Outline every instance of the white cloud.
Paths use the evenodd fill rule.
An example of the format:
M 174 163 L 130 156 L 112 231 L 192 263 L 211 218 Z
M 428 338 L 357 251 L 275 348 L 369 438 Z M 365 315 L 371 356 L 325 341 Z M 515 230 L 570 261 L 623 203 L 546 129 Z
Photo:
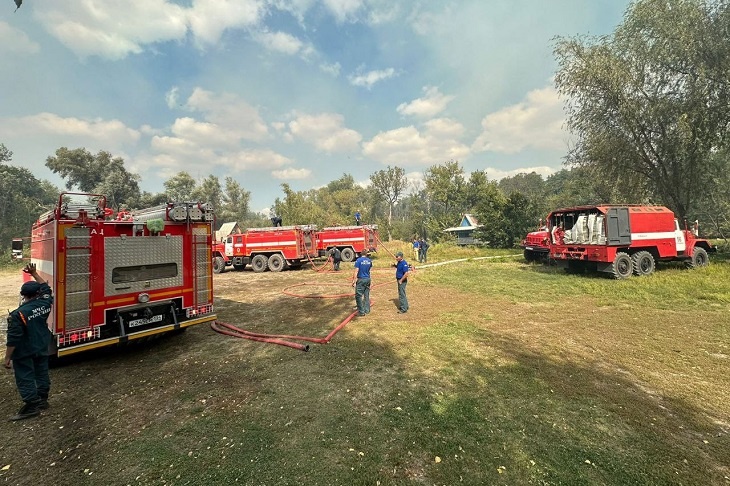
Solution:
M 191 7 L 184 7 L 166 0 L 97 0 L 93 2 L 59 2 L 47 0 L 39 0 L 33 11 L 47 31 L 80 57 L 96 55 L 112 59 L 122 59 L 131 54 L 141 53 L 146 45 L 171 41 L 183 41 L 190 31 L 199 45 L 212 45 L 219 41 L 223 31 L 229 28 L 251 27 L 260 23 L 264 12 L 264 0 L 240 0 L 235 2 L 218 0 L 194 0 Z
M 411 166 L 426 166 L 443 163 L 444 161 L 462 159 L 469 155 L 470 149 L 458 140 L 465 130 L 460 123 L 447 119 L 436 119 L 426 123 L 421 131 L 413 126 L 404 127 L 393 130 L 378 133 L 371 141 L 363 143 L 363 154 L 386 165 Z
M 304 48 L 304 43 L 293 35 L 283 32 L 261 32 L 254 35 L 254 39 L 256 40 L 267 49 L 273 51 L 289 55 L 294 55 L 305 49 Z
M 205 120 L 213 124 L 220 129 L 242 139 L 254 141 L 262 141 L 268 137 L 268 127 L 259 114 L 257 109 L 251 106 L 244 100 L 235 95 L 226 93 L 218 95 L 198 87 L 193 92 L 186 102 L 185 107 L 192 111 L 198 111 L 202 113 Z
M 166 93 L 165 98 L 168 108 L 173 109 L 177 107 L 178 103 L 179 94 L 179 90 L 177 86 L 174 86 Z
M 362 74 L 353 74 L 347 77 L 352 85 L 365 87 L 369 90 L 376 83 L 390 78 L 395 75 L 395 70 L 392 68 L 386 68 L 388 69 L 372 71 Z
M 333 64 L 324 63 L 320 64 L 320 68 L 322 71 L 335 77 L 339 76 L 340 70 L 341 70 L 341 66 L 339 62 L 336 62 Z
M 211 45 L 219 41 L 222 33 L 226 28 L 243 27 L 251 27 L 259 24 L 265 11 L 265 2 L 261 0 L 241 0 L 233 1 L 211 0 L 194 0 L 192 8 L 187 10 L 187 18 L 191 29 L 198 40 Z
M 481 123 L 483 131 L 473 143 L 472 148 L 475 152 L 489 151 L 501 153 L 516 153 L 528 148 L 555 150 L 564 150 L 568 144 L 568 137 L 567 132 L 563 130 L 564 116 L 561 100 L 553 87 L 547 87 L 542 89 L 530 91 L 522 102 L 505 108 L 484 117 Z
M 46 0 L 35 6 L 34 12 L 47 31 L 80 57 L 97 55 L 113 59 L 121 59 L 132 53 L 140 53 L 145 44 L 164 41 L 184 39 L 187 31 L 187 14 L 184 8 L 164 0 L 131 0 L 123 2 L 110 1 L 84 2 L 54 2 Z
M 424 97 L 415 99 L 409 103 L 402 103 L 397 108 L 397 112 L 403 115 L 407 115 L 425 118 L 429 118 L 434 116 L 443 111 L 446 107 L 455 97 L 451 95 L 447 96 L 441 93 L 437 87 L 427 86 L 423 88 Z
M 18 55 L 29 54 L 34 54 L 39 52 L 40 48 L 38 44 L 30 39 L 26 33 L 12 26 L 5 22 L 0 21 L 0 54 L 6 53 Z
M 299 180 L 308 178 L 312 172 L 310 169 L 303 168 L 299 169 L 290 168 L 286 169 L 272 171 L 271 174 L 274 178 L 281 180 Z
M 325 6 L 339 23 L 354 18 L 356 14 L 363 4 L 363 0 L 324 0 L 324 4 Z
M 104 120 L 98 119 L 88 120 L 72 117 L 64 118 L 52 113 L 45 112 L 34 115 L 17 118 L 8 118 L 0 119 L 0 130 L 5 137 L 49 136 L 78 137 L 85 140 L 93 140 L 102 144 L 107 144 L 111 147 L 117 147 L 126 143 L 136 143 L 140 137 L 140 132 L 134 129 L 129 128 L 119 120 Z
M 357 149 L 362 138 L 358 132 L 344 126 L 344 117 L 338 114 L 328 113 L 323 113 L 315 115 L 298 114 L 295 119 L 289 122 L 289 128 L 292 139 L 299 139 L 314 146 L 318 150 L 329 153 L 351 151 Z

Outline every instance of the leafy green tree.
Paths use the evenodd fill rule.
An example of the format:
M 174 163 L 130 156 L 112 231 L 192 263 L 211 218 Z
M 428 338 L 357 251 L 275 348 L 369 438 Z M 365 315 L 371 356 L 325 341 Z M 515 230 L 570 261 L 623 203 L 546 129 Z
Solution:
M 191 201 L 193 198 L 193 193 L 196 187 L 196 182 L 189 173 L 182 171 L 174 176 L 166 180 L 163 184 L 165 188 L 165 193 L 167 194 L 169 201 Z
M 0 248 L 8 248 L 12 239 L 18 237 L 26 237 L 30 235 L 32 225 L 37 219 L 40 214 L 53 208 L 59 196 L 59 190 L 47 181 L 37 179 L 29 170 L 6 164 L 12 161 L 13 153 L 6 148 L 4 144 L 0 144 Z
M 299 192 L 292 190 L 288 184 L 284 183 L 281 185 L 284 193 L 284 200 L 277 198 L 274 204 L 273 211 L 282 218 L 284 224 L 319 224 L 327 218 L 324 210 L 318 206 L 315 200 L 313 191 L 303 192 Z
M 165 204 L 168 200 L 167 194 L 163 192 L 164 193 L 151 193 L 146 191 L 142 191 L 140 195 L 138 203 L 136 207 L 130 207 L 130 209 L 142 209 L 154 207 L 159 206 Z
M 425 200 L 421 203 L 425 206 L 424 224 L 433 239 L 439 239 L 443 229 L 452 225 L 460 220 L 462 215 L 465 211 L 466 188 L 467 184 L 463 170 L 457 161 L 451 160 L 443 164 L 430 167 L 424 174 L 425 191 L 424 189 Z
M 666 0 L 638 0 L 629 8 L 622 23 L 611 36 L 592 38 L 562 38 L 557 41 L 555 53 L 560 67 L 556 77 L 557 90 L 568 99 L 568 127 L 577 137 L 575 148 L 569 153 L 569 162 L 576 166 L 593 168 L 603 182 L 619 184 L 617 192 L 633 199 L 659 199 L 682 217 L 693 213 L 701 191 L 714 182 L 704 166 L 712 153 L 727 146 L 730 97 L 730 14 L 728 1 Z
M 84 148 L 79 148 L 71 150 L 65 147 L 57 149 L 54 156 L 49 156 L 46 160 L 46 166 L 53 172 L 65 179 L 66 190 L 78 190 L 82 192 L 90 193 L 103 182 L 108 175 L 113 172 L 120 172 L 125 175 L 129 175 L 125 168 L 123 159 L 118 157 L 114 158 L 109 152 L 101 151 L 94 155 Z
M 479 222 L 483 226 L 474 232 L 475 237 L 486 243 L 489 246 L 497 248 L 502 247 L 511 247 L 513 244 L 513 232 L 508 229 L 510 222 L 505 215 L 505 209 L 508 203 L 508 199 L 499 188 L 496 181 L 489 181 L 484 188 L 480 198 L 476 203 L 474 212 Z
M 214 210 L 221 207 L 223 196 L 223 191 L 218 177 L 213 175 L 209 175 L 201 181 L 200 185 L 193 190 L 192 195 L 193 200 L 207 203 L 213 206 Z
M 380 170 L 370 176 L 371 186 L 377 197 L 383 201 L 387 207 L 387 216 L 388 240 L 392 239 L 390 230 L 392 223 L 393 212 L 395 205 L 404 194 L 407 187 L 407 180 L 404 169 L 397 167 L 392 167 L 388 166 L 386 170 Z
M 118 212 L 122 207 L 131 208 L 138 207 L 140 196 L 139 182 L 141 178 L 138 174 L 131 174 L 124 171 L 113 171 L 108 174 L 101 183 L 96 186 L 92 192 L 105 195 L 107 199 L 107 206 Z
M 225 190 L 222 196 L 220 208 L 215 208 L 217 219 L 222 222 L 231 221 L 235 221 L 241 224 L 247 219 L 249 213 L 250 197 L 251 193 L 247 191 L 235 180 L 231 177 L 227 176 L 224 181 Z

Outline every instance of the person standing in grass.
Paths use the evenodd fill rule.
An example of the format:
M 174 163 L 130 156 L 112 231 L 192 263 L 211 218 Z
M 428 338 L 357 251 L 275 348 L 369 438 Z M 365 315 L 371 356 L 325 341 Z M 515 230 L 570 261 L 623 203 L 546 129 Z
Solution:
M 396 278 L 398 285 L 398 296 L 399 300 L 398 313 L 406 313 L 409 309 L 409 304 L 407 298 L 406 289 L 408 280 L 407 278 L 410 273 L 410 266 L 404 259 L 403 253 L 399 251 L 395 254 L 397 262 L 395 265 L 396 269 Z
M 413 240 L 412 244 L 413 246 L 414 260 L 418 261 L 419 260 L 419 256 L 420 248 L 419 250 L 420 243 L 418 239 L 414 237 Z
M 47 320 L 53 306 L 53 297 L 51 289 L 45 280 L 38 274 L 35 264 L 28 263 L 22 271 L 29 274 L 36 280 L 26 282 L 20 287 L 21 305 L 9 315 L 8 319 L 6 351 L 4 365 L 6 369 L 13 369 L 17 388 L 24 403 L 17 414 L 11 417 L 10 421 L 20 420 L 39 415 L 41 410 L 48 408 L 48 397 L 50 389 L 48 350 L 52 336 L 47 324 Z
M 355 289 L 355 299 L 359 316 L 364 316 L 370 312 L 370 294 L 371 280 L 370 271 L 372 267 L 372 261 L 367 255 L 367 250 L 363 250 L 360 257 L 354 263 L 355 270 L 352 279 L 352 284 Z
M 334 247 L 329 251 L 329 255 L 332 260 L 333 266 L 334 271 L 340 271 L 341 254 L 340 250 L 336 247 Z

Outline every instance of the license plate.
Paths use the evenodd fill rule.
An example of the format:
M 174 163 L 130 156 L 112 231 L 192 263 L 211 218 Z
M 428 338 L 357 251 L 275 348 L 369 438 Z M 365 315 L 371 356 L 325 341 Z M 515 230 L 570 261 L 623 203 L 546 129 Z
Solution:
M 533 247 L 530 247 L 528 246 L 524 248 L 527 250 L 533 250 Z
M 156 315 L 149 318 L 145 318 L 137 319 L 129 321 L 128 326 L 131 327 L 135 327 L 144 325 L 157 322 L 161 322 L 163 319 L 163 315 Z

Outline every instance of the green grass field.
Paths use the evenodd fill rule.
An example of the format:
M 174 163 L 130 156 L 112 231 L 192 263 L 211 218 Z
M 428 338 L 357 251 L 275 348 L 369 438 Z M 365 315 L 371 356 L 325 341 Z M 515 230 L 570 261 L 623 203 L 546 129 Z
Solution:
M 715 256 L 709 268 L 689 271 L 677 265 L 661 265 L 653 276 L 617 281 L 598 275 L 568 275 L 554 267 L 526 264 L 517 256 L 418 268 L 409 283 L 410 313 L 396 314 L 394 285 L 373 291 L 374 311 L 366 318 L 354 320 L 327 345 L 314 345 L 309 353 L 221 336 L 202 326 L 136 349 L 91 356 L 53 370 L 54 390 L 50 411 L 37 420 L 5 425 L 0 453 L 0 482 L 11 484 L 53 484 L 258 485 L 449 485 L 524 484 L 697 485 L 730 484 L 730 262 Z M 260 331 L 321 334 L 352 311 L 352 301 L 291 303 L 279 295 L 257 297 L 259 290 L 322 278 L 309 270 L 271 275 L 251 285 L 252 272 L 226 273 L 215 277 L 219 319 L 254 326 Z M 433 247 L 428 262 L 515 253 Z M 11 378 L 2 380 L 3 410 L 9 416 L 17 403 Z M 261 310 L 273 305 L 292 307 L 285 320 Z M 387 280 L 389 259 L 382 252 L 375 261 Z

